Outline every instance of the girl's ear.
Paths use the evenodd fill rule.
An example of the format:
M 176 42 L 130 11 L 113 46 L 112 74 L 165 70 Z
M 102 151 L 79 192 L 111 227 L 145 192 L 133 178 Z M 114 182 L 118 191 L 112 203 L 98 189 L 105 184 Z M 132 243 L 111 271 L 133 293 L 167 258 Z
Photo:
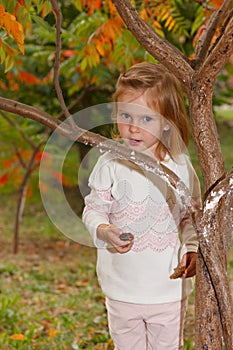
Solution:
M 170 129 L 170 128 L 169 124 L 166 124 L 163 129 L 163 131 L 169 131 Z

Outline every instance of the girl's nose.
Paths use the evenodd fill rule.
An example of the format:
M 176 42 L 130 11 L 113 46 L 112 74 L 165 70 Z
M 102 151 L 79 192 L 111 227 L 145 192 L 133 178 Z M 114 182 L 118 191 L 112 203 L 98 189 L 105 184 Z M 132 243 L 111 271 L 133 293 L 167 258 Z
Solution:
M 129 125 L 129 131 L 132 133 L 139 132 L 139 128 L 136 124 L 132 123 Z

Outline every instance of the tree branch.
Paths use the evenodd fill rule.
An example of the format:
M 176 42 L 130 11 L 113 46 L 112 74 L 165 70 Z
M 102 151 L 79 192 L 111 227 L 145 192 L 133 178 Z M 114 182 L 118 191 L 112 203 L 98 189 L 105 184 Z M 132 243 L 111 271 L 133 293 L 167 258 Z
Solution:
M 93 146 L 96 146 L 102 152 L 109 152 L 118 158 L 122 159 L 129 160 L 141 167 L 147 171 L 157 174 L 159 176 L 180 195 L 181 200 L 189 212 L 192 218 L 196 215 L 197 209 L 194 204 L 190 193 L 188 189 L 182 181 L 178 177 L 178 176 L 165 166 L 159 163 L 154 159 L 147 155 L 136 151 L 132 156 L 132 151 L 127 147 L 115 141 L 80 128 L 76 126 L 73 130 L 70 125 L 66 125 L 70 122 L 62 122 L 46 113 L 39 110 L 33 107 L 14 101 L 3 98 L 0 97 L 0 110 L 4 110 L 16 114 L 23 116 L 25 118 L 29 118 L 47 126 L 58 133 L 69 139 Z
M 39 143 L 34 149 L 28 162 L 25 167 L 25 172 L 21 185 L 20 184 L 19 196 L 17 204 L 16 216 L 14 230 L 13 252 L 15 255 L 18 251 L 19 237 L 19 232 L 20 222 L 24 207 L 26 195 L 27 186 L 30 176 L 31 172 L 33 171 L 33 167 L 32 167 L 37 154 L 41 146 L 44 141 L 43 138 L 42 139 Z
M 69 111 L 75 107 L 82 99 L 88 90 L 88 92 L 90 92 L 98 88 L 96 87 L 91 88 L 90 86 L 84 86 L 82 92 L 75 98 L 77 99 L 74 99 L 68 107 L 67 107 Z M 62 110 L 61 113 L 58 114 L 57 118 L 59 119 L 63 117 L 64 116 L 64 112 Z
M 231 350 L 233 347 L 232 322 L 233 324 L 232 315 L 233 316 L 231 294 L 226 272 L 226 265 L 223 261 L 221 254 L 218 248 L 215 235 L 219 230 L 218 224 L 222 221 L 222 217 L 228 214 L 220 209 L 233 195 L 233 169 L 209 194 L 204 204 L 198 232 L 200 250 L 209 272 L 216 295 L 220 312 L 225 344 L 227 350 Z M 232 220 L 232 214 L 230 218 L 228 215 L 228 220 Z M 230 241 L 227 237 L 225 241 Z M 228 248 L 229 250 L 229 243 Z
M 215 10 L 214 8 L 208 5 L 206 0 L 195 0 L 193 1 L 199 4 L 204 8 L 209 11 L 214 12 Z
M 24 162 L 23 158 L 20 153 L 16 146 L 14 144 L 15 154 L 18 159 L 20 164 L 23 169 L 26 169 L 26 162 Z
M 186 85 L 190 85 L 190 78 L 193 74 L 193 70 L 191 66 L 191 61 L 176 48 L 167 41 L 159 36 L 146 22 L 142 20 L 135 8 L 131 4 L 130 0 L 112 0 L 118 12 L 128 28 L 142 46 L 155 58 L 174 73 L 178 79 L 182 81 Z
M 214 49 L 224 34 L 225 30 L 226 32 L 226 26 L 227 28 L 228 24 L 230 21 L 233 15 L 233 9 L 231 9 L 227 14 L 226 18 L 224 19 L 224 23 L 221 25 L 220 32 L 219 36 L 218 36 L 213 44 L 210 48 L 208 52 L 208 55 L 212 54 L 211 53 Z
M 36 146 L 32 141 L 26 134 L 22 128 L 15 122 L 4 113 L 2 111 L 0 112 L 3 117 L 8 123 L 9 124 L 15 128 L 17 130 L 18 130 L 23 139 L 34 149 L 36 148 Z
M 204 81 L 207 79 L 214 84 L 217 77 L 220 71 L 224 66 L 228 60 L 233 51 L 233 18 L 231 18 L 229 22 L 223 35 L 209 55 L 205 60 L 202 65 L 198 73 L 199 77 Z
M 210 47 L 211 40 L 212 40 L 217 28 L 220 24 L 225 16 L 232 2 L 232 0 L 225 0 L 219 9 L 212 14 L 206 27 L 199 39 L 196 46 L 195 53 L 195 68 L 197 68 L 202 64 L 206 57 Z
M 37 108 L 33 107 L 29 105 L 26 105 L 17 101 L 12 100 L 1 97 L 0 98 L 0 110 L 2 110 L 7 111 L 20 116 L 34 120 L 48 127 L 53 130 L 54 130 L 59 127 L 59 126 L 62 122 L 54 117 L 53 117 L 47 113 Z
M 54 75 L 54 83 L 58 98 L 59 101 L 62 108 L 62 110 L 65 116 L 69 121 L 72 127 L 76 127 L 76 125 L 72 118 L 66 105 L 64 100 L 62 91 L 59 80 L 60 57 L 61 49 L 62 45 L 61 38 L 62 29 L 61 31 L 62 22 L 62 18 L 61 13 L 58 2 L 57 0 L 50 0 L 52 5 L 56 20 L 56 50 L 55 54 Z

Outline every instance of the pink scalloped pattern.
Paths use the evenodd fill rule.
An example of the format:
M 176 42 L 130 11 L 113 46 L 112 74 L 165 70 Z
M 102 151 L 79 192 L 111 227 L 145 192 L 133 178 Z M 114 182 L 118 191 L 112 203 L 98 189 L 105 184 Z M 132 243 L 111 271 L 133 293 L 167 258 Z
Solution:
M 106 213 L 108 209 L 109 222 L 121 228 L 125 232 L 130 232 L 134 234 L 134 244 L 131 251 L 140 252 L 146 249 L 150 249 L 156 252 L 161 252 L 169 247 L 174 248 L 178 242 L 178 229 L 180 222 L 180 206 L 171 198 L 166 201 L 168 202 L 159 203 L 154 200 L 148 195 L 141 201 L 134 201 L 125 194 L 121 198 L 119 201 L 112 200 L 111 189 L 106 190 L 99 190 L 89 196 L 88 202 L 85 211 L 94 210 L 102 213 Z

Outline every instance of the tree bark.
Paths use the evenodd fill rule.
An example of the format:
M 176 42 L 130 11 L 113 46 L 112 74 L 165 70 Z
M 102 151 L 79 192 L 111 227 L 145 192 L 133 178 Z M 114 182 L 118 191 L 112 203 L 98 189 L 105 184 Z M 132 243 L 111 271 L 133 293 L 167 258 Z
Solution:
M 212 97 L 213 89 L 217 76 L 229 57 L 233 50 L 233 30 L 230 6 L 233 0 L 225 0 L 218 11 L 215 11 L 206 27 L 206 33 L 211 33 L 211 38 L 215 34 L 214 30 L 222 20 L 226 18 L 221 34 L 211 48 L 209 35 L 203 35 L 196 49 L 194 62 L 190 61 L 175 49 L 171 51 L 170 45 L 159 37 L 139 16 L 128 0 L 113 0 L 117 10 L 129 29 L 143 47 L 177 76 L 183 83 L 189 99 L 190 117 L 193 137 L 204 180 L 204 197 L 206 197 L 213 187 L 226 176 L 225 167 L 212 110 Z M 226 303 L 222 304 L 222 300 L 217 300 L 216 291 L 220 280 L 219 274 L 226 274 L 226 265 L 222 266 L 216 275 L 213 267 L 214 263 L 219 264 L 219 258 L 217 254 L 223 231 L 217 224 L 212 228 L 216 237 L 210 239 L 213 233 L 203 222 L 201 226 L 202 215 L 200 215 L 199 237 L 207 237 L 200 246 L 197 266 L 196 289 L 196 349 L 222 349 L 222 330 L 227 349 L 233 349 L 232 336 L 232 310 L 226 309 Z M 230 287 L 226 277 L 222 282 L 224 286 L 222 292 L 223 297 L 226 290 L 226 300 L 231 303 L 228 293 Z M 228 252 L 222 249 L 221 253 L 225 261 Z M 211 249 L 209 242 L 215 243 L 212 248 L 216 247 L 216 252 Z M 207 259 L 210 252 L 211 259 Z M 221 310 L 225 315 L 220 315 Z M 206 296 L 203 302 L 203 295 Z
M 19 194 L 17 204 L 16 214 L 15 221 L 14 231 L 13 248 L 13 253 L 17 255 L 19 243 L 19 235 L 20 223 L 22 215 L 24 208 L 25 201 L 28 183 L 28 181 L 30 177 L 31 172 L 33 171 L 32 167 L 35 160 L 36 155 L 41 147 L 41 143 L 39 143 L 39 145 L 35 147 L 33 151 L 29 161 L 27 165 L 26 164 L 26 169 L 22 182 L 20 186 Z
M 231 172 L 210 192 L 206 199 L 198 227 L 199 237 L 199 254 L 197 268 L 198 277 L 196 285 L 196 335 L 196 349 L 221 349 L 223 345 L 222 338 L 224 338 L 226 349 L 233 349 L 233 337 L 232 333 L 233 315 L 231 292 L 227 277 L 227 263 L 229 251 L 231 245 L 232 227 L 232 213 L 233 189 L 233 181 L 232 183 L 233 172 Z

